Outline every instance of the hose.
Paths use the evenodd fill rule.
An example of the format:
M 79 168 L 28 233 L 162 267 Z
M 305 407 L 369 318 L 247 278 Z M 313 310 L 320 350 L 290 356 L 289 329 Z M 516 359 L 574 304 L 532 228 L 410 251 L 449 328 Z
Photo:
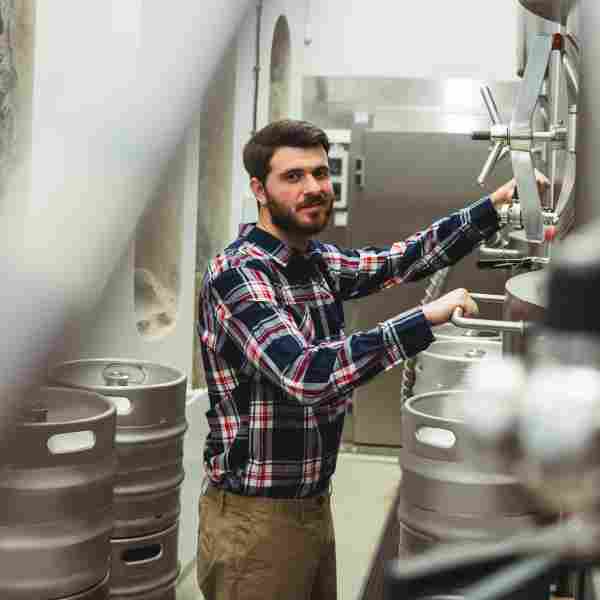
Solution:
M 417 356 L 404 360 L 401 384 L 401 407 L 413 394 L 413 390 L 416 379 L 416 372 Z M 438 298 L 443 292 L 450 269 L 450 267 L 445 267 L 437 272 L 430 278 L 423 298 L 420 304 L 424 305 Z

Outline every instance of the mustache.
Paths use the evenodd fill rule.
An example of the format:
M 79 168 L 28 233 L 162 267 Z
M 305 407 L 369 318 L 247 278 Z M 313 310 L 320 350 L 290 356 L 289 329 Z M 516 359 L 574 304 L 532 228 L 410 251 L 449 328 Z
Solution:
M 302 203 L 299 207 L 300 209 L 305 208 L 311 208 L 311 207 L 324 205 L 329 202 L 333 200 L 335 194 L 331 193 L 324 193 L 314 196 L 307 197 Z

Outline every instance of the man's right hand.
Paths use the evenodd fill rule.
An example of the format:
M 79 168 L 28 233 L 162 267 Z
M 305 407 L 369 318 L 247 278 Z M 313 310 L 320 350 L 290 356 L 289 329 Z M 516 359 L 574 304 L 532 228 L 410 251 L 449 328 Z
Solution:
M 463 309 L 463 316 L 467 317 L 476 316 L 479 312 L 478 306 L 471 297 L 467 290 L 463 288 L 459 288 L 452 291 L 429 303 L 422 306 L 423 313 L 429 324 L 433 326 L 443 324 L 449 321 L 455 309 L 459 307 Z

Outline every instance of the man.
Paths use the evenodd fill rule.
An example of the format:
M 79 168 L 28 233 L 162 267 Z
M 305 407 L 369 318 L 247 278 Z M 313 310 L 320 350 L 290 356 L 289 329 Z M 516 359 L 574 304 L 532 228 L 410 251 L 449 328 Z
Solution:
M 359 298 L 396 284 L 423 278 L 463 257 L 499 228 L 496 208 L 511 201 L 515 185 L 511 181 L 488 197 L 434 224 L 428 229 L 390 247 L 346 250 L 311 239 L 329 222 L 334 200 L 328 164 L 329 143 L 325 132 L 306 122 L 287 120 L 270 124 L 253 136 L 244 149 L 244 162 L 259 209 L 258 224 L 244 226 L 239 238 L 210 263 L 203 282 L 200 304 L 199 332 L 210 401 L 207 417 L 210 429 L 205 448 L 205 466 L 210 484 L 200 502 L 201 517 L 198 556 L 198 580 L 207 600 L 235 599 L 329 600 L 336 599 L 336 568 L 329 486 L 335 469 L 345 415 L 353 390 L 378 374 L 425 349 L 434 339 L 430 326 L 447 322 L 457 306 L 467 315 L 475 314 L 478 308 L 465 289 L 457 289 L 430 303 L 403 313 L 368 331 L 344 336 L 343 301 Z

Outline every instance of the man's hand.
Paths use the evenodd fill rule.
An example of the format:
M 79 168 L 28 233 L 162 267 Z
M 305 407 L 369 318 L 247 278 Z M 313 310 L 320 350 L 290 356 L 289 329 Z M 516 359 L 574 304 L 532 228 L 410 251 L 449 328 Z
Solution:
M 449 321 L 455 309 L 459 307 L 463 309 L 463 316 L 474 316 L 479 313 L 478 306 L 469 294 L 467 290 L 463 288 L 459 288 L 454 290 L 427 304 L 423 305 L 422 309 L 425 317 L 431 326 L 444 324 Z
M 505 184 L 492 193 L 490 197 L 496 209 L 498 209 L 504 204 L 512 204 L 514 194 L 516 187 L 516 179 L 513 178 Z M 550 182 L 546 176 L 537 170 L 535 170 L 535 174 L 538 190 L 541 195 L 550 184 Z

